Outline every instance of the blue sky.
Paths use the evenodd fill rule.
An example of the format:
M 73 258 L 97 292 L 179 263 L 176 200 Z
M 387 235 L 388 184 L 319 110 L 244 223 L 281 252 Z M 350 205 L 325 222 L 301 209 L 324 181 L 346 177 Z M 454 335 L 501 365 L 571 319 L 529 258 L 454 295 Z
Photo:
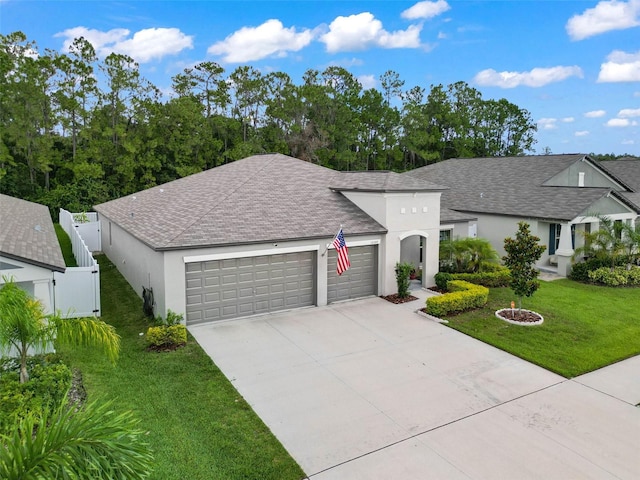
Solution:
M 389 69 L 398 72 L 405 83 L 405 89 L 464 81 L 481 92 L 484 98 L 505 99 L 529 111 L 538 125 L 536 152 L 549 147 L 553 153 L 607 153 L 640 155 L 640 0 L 574 1 L 454 1 L 319 1 L 62 1 L 0 0 L 0 33 L 23 31 L 42 51 L 46 48 L 61 51 L 78 35 L 90 40 L 102 57 L 113 51 L 130 55 L 139 62 L 141 74 L 165 92 L 170 92 L 171 77 L 184 69 L 204 60 L 219 62 L 229 73 L 239 65 L 251 65 L 263 72 L 286 71 L 296 84 L 301 82 L 304 71 L 340 64 L 356 76 L 365 88 L 379 87 L 379 76 Z

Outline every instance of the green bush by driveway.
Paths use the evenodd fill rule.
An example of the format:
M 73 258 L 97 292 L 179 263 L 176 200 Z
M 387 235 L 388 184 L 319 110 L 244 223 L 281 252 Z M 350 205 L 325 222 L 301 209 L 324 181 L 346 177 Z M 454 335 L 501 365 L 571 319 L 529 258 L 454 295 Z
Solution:
M 498 320 L 494 314 L 496 310 L 509 307 L 514 298 L 511 290 L 507 288 L 490 289 L 489 302 L 485 307 L 453 316 L 445 317 L 451 327 L 566 377 L 570 378 L 602 367 L 640 353 L 640 319 L 637 314 L 640 303 L 640 288 L 616 288 L 584 284 L 566 279 L 549 282 L 541 282 L 540 288 L 534 297 L 526 299 L 522 308 L 536 311 L 544 317 L 544 324 L 535 327 L 514 325 Z

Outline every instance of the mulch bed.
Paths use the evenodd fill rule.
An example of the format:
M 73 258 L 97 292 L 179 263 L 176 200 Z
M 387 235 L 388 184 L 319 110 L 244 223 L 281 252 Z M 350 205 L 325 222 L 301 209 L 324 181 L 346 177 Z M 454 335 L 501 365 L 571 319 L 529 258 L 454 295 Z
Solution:
M 511 322 L 515 322 L 525 324 L 539 322 L 542 320 L 542 316 L 534 312 L 524 310 L 520 311 L 516 309 L 513 310 L 509 309 L 505 309 L 496 313 L 496 315 L 506 320 Z
M 146 350 L 150 352 L 169 352 L 177 350 L 179 348 L 184 346 L 186 344 L 175 344 L 171 343 L 173 344 L 165 344 L 156 346 L 152 345 L 147 347 Z
M 391 294 L 393 295 L 382 296 L 380 297 L 392 303 L 396 304 L 400 304 L 405 303 L 419 299 L 417 298 L 419 297 L 412 296 L 410 295 L 404 298 L 399 297 L 398 294 Z
M 67 395 L 68 400 L 69 404 L 74 406 L 77 409 L 82 407 L 86 401 L 87 395 L 84 385 L 81 371 L 77 369 L 73 369 L 72 374 L 72 379 L 71 386 Z

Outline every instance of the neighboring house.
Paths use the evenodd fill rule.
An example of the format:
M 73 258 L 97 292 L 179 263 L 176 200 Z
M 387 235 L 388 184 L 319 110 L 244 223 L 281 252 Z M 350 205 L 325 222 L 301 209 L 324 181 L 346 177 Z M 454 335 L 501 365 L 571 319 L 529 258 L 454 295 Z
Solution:
M 597 162 L 582 154 L 561 155 L 451 159 L 423 167 L 403 174 L 410 177 L 449 186 L 442 196 L 442 206 L 460 213 L 477 218 L 477 235 L 490 241 L 500 255 L 504 255 L 504 239 L 516 234 L 518 222 L 524 220 L 530 224 L 532 233 L 540 237 L 547 248 L 538 264 L 539 268 L 554 271 L 563 276 L 568 274 L 575 249 L 583 245 L 583 232 L 598 230 L 598 220 L 594 215 L 604 215 L 616 221 L 633 223 L 640 212 L 640 167 L 639 161 Z
M 144 287 L 153 289 L 156 315 L 165 315 L 169 309 L 185 315 L 187 324 L 226 319 L 286 309 L 318 305 L 371 295 L 386 295 L 396 292 L 395 265 L 403 256 L 410 256 L 423 271 L 423 283 L 431 285 L 438 266 L 440 219 L 440 196 L 445 187 L 390 172 L 338 172 L 280 154 L 253 156 L 96 206 L 101 221 L 102 249 L 140 296 Z M 341 276 L 336 275 L 336 254 L 330 243 L 342 225 L 352 267 Z M 415 249 L 413 254 L 402 254 L 405 247 Z
M 0 194 L 0 287 L 5 281 L 5 277 L 16 281 L 18 285 L 43 303 L 46 312 L 51 313 L 56 310 L 54 290 L 54 272 L 65 272 L 65 264 L 48 208 L 43 205 Z

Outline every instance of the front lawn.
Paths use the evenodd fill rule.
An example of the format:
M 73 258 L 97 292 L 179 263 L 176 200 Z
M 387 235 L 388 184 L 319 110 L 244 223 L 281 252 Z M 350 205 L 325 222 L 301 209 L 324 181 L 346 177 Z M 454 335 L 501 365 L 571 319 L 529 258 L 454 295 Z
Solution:
M 597 369 L 640 353 L 640 288 L 617 288 L 588 285 L 565 279 L 549 282 L 541 281 L 540 289 L 530 298 L 523 298 L 523 308 L 541 313 L 545 322 L 539 326 L 520 326 L 507 323 L 496 318 L 493 312 L 502 308 L 509 308 L 512 300 L 517 301 L 510 288 L 491 288 L 487 305 L 483 308 L 446 318 L 450 327 L 539 365 L 547 369 L 569 378 Z
M 155 468 L 150 478 L 162 480 L 265 479 L 299 479 L 305 476 L 300 468 L 190 335 L 186 346 L 172 352 L 156 353 L 145 351 L 145 339 L 140 334 L 146 331 L 148 324 L 142 312 L 142 302 L 108 259 L 100 255 L 102 319 L 115 326 L 122 339 L 122 349 L 117 366 L 113 367 L 96 353 L 86 350 L 62 351 L 71 366 L 81 368 L 89 400 L 98 398 L 113 399 L 118 410 L 132 410 L 141 421 L 141 427 L 148 431 L 148 440 L 154 452 Z

